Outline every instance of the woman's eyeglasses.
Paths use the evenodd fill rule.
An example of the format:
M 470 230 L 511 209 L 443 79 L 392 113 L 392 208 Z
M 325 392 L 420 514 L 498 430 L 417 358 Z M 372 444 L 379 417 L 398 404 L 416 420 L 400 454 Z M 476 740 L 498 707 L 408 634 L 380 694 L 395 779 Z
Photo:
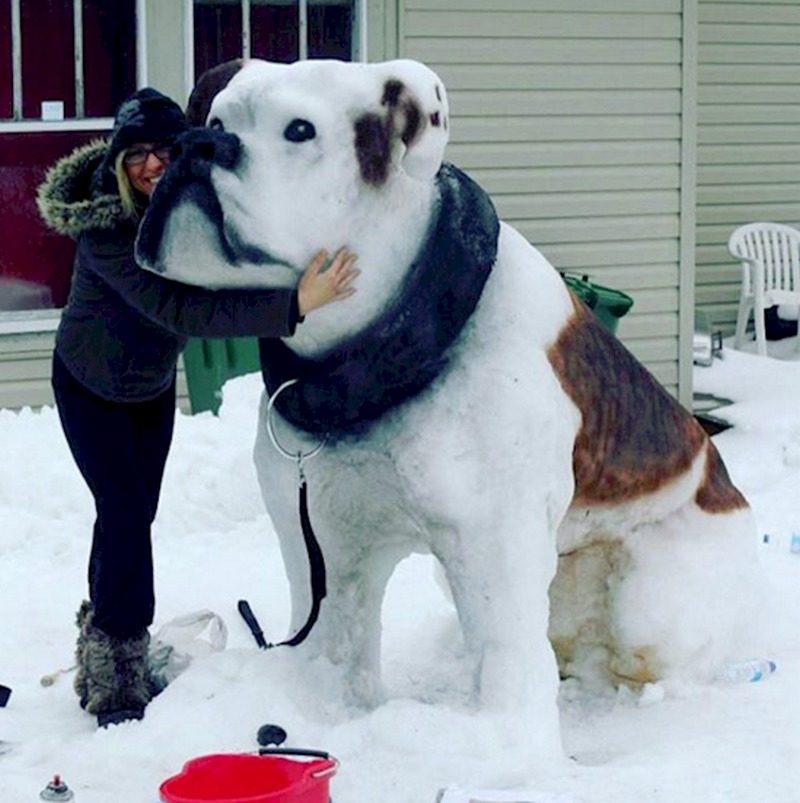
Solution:
M 151 148 L 136 147 L 128 150 L 123 158 L 123 164 L 126 166 L 133 166 L 143 164 L 147 159 L 150 154 L 154 154 L 161 162 L 165 163 L 169 161 L 171 154 L 172 146 L 168 144 L 159 144 Z

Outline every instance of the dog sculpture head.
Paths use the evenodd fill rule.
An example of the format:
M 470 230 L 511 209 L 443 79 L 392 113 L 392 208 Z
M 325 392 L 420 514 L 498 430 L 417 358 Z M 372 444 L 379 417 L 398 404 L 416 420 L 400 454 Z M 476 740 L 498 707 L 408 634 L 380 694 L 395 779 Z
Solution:
M 440 168 L 448 136 L 448 105 L 444 86 L 436 74 L 420 63 L 404 60 L 371 65 L 328 61 L 310 61 L 286 65 L 254 60 L 246 62 L 211 103 L 206 129 L 196 129 L 179 142 L 178 153 L 153 198 L 140 234 L 137 252 L 140 264 L 180 281 L 212 287 L 237 285 L 292 286 L 311 255 L 318 249 L 349 245 L 366 260 L 408 261 L 408 255 L 388 254 L 377 246 L 387 222 L 424 229 L 434 177 Z M 375 204 L 396 207 L 390 215 L 375 215 Z

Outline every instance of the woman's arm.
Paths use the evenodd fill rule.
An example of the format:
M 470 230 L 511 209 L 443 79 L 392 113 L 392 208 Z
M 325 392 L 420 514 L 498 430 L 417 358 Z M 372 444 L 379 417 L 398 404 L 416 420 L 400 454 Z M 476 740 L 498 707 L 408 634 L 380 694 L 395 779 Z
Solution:
M 292 335 L 297 324 L 305 314 L 325 304 L 348 297 L 354 292 L 352 282 L 358 272 L 353 267 L 356 258 L 344 249 L 339 250 L 326 270 L 327 256 L 323 251 L 317 254 L 301 278 L 299 288 L 213 290 L 179 283 L 140 268 L 134 260 L 132 243 L 113 236 L 94 233 L 80 238 L 78 244 L 78 261 L 111 287 L 131 306 L 148 318 L 176 334 L 199 337 L 234 337 L 238 336 L 283 337 Z

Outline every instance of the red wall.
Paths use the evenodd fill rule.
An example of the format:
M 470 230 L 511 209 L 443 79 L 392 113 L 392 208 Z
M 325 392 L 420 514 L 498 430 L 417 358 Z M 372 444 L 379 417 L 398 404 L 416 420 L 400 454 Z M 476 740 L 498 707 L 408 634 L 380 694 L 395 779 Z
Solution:
M 22 298 L 27 306 L 64 306 L 69 288 L 74 247 L 71 241 L 46 230 L 38 215 L 34 195 L 49 166 L 78 145 L 101 135 L 97 132 L 53 131 L 0 133 L 0 310 L 17 309 Z M 40 119 L 42 101 L 63 101 L 65 120 L 76 117 L 73 0 L 20 0 L 22 60 L 22 117 L 27 121 Z M 136 35 L 135 0 L 82 0 L 85 117 L 112 117 L 123 100 L 136 88 Z M 9 0 L 0 0 L 0 121 L 12 118 L 11 24 Z
M 113 116 L 117 108 L 136 88 L 136 33 L 135 0 L 83 0 L 83 11 L 85 78 L 84 87 L 85 117 Z
M 60 100 L 64 102 L 64 115 L 69 118 L 75 115 L 74 91 L 75 79 L 75 68 L 73 52 L 73 6 L 60 0 L 24 0 L 21 4 L 22 67 L 23 89 L 23 118 L 35 119 L 40 117 L 41 101 L 46 100 Z
M 65 303 L 71 279 L 74 244 L 69 238 L 57 235 L 44 226 L 35 203 L 36 189 L 43 179 L 47 169 L 60 157 L 71 151 L 74 147 L 97 137 L 99 133 L 75 132 L 0 133 L 0 264 L 0 279 L 20 279 L 31 284 L 49 288 L 52 306 L 61 307 Z M 4 306 L 0 298 L 0 310 Z

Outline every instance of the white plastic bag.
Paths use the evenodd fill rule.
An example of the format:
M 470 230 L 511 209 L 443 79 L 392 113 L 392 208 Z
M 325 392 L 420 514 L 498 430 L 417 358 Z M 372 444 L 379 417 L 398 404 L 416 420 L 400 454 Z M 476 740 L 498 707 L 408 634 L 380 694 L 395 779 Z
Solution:
M 220 616 L 209 610 L 201 610 L 196 612 L 177 617 L 164 624 L 151 638 L 148 661 L 152 677 L 162 689 L 186 669 L 194 658 L 206 656 L 225 649 L 227 641 L 227 628 Z

